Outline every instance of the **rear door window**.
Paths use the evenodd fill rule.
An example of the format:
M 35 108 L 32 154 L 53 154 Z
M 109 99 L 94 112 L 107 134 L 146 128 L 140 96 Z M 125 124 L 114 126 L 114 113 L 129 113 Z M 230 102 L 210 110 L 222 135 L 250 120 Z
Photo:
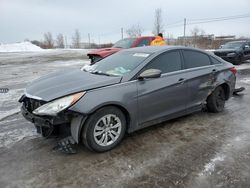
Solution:
M 213 57 L 211 57 L 211 60 L 213 64 L 221 64 L 221 62 L 215 58 Z
M 173 52 L 168 52 L 160 55 L 156 58 L 151 61 L 144 69 L 144 70 L 151 69 L 157 69 L 161 70 L 163 74 L 166 73 L 177 71 L 182 69 L 182 63 L 180 53 L 179 51 L 171 51 Z
M 210 59 L 209 59 L 208 55 L 205 54 L 200 52 L 189 50 L 183 50 L 183 54 L 185 62 L 185 67 L 186 69 L 205 66 L 211 65 Z

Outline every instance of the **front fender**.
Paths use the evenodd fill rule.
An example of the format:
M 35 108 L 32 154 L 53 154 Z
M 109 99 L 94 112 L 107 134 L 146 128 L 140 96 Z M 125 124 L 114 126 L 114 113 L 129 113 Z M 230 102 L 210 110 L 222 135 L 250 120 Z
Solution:
M 86 93 L 77 103 L 72 106 L 69 110 L 82 114 L 86 116 L 90 115 L 98 109 L 104 107 L 104 106 L 113 105 L 120 107 L 128 112 L 130 122 L 129 125 L 129 132 L 134 129 L 137 124 L 137 89 L 136 82 L 132 81 L 131 82 L 121 83 L 105 87 L 94 89 L 86 92 Z

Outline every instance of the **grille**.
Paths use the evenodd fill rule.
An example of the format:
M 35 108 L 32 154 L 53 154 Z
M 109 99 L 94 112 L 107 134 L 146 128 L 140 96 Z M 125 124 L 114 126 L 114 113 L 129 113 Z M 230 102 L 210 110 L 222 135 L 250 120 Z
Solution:
M 23 101 L 23 103 L 26 109 L 30 112 L 31 112 L 44 104 L 46 103 L 44 101 L 40 101 L 35 99 L 29 98 L 26 97 Z

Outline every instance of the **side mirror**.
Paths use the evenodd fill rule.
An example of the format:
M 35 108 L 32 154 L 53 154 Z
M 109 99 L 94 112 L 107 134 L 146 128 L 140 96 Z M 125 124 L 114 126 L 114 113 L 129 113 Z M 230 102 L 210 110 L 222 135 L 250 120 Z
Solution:
M 245 49 L 249 49 L 249 45 L 245 45 L 244 48 Z
M 149 69 L 144 71 L 139 75 L 138 79 L 141 80 L 149 78 L 158 78 L 160 77 L 162 72 L 160 71 L 162 70 L 156 69 Z

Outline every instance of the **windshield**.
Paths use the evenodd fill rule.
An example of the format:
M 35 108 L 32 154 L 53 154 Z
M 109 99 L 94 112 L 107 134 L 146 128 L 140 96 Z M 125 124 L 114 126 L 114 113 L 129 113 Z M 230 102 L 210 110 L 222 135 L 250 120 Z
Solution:
M 122 48 L 126 49 L 127 48 L 131 48 L 131 47 L 136 40 L 135 38 L 128 38 L 120 40 L 113 45 L 114 48 Z
M 148 57 L 151 55 L 148 53 L 127 52 L 122 51 L 114 54 L 105 58 L 101 60 L 95 64 L 90 66 L 85 66 L 82 68 L 83 70 L 94 74 L 98 74 L 110 76 L 122 76 L 132 71 L 133 70 Z
M 243 43 L 244 42 L 229 42 L 231 43 L 227 43 L 220 48 L 224 49 L 238 49 L 242 47 Z

